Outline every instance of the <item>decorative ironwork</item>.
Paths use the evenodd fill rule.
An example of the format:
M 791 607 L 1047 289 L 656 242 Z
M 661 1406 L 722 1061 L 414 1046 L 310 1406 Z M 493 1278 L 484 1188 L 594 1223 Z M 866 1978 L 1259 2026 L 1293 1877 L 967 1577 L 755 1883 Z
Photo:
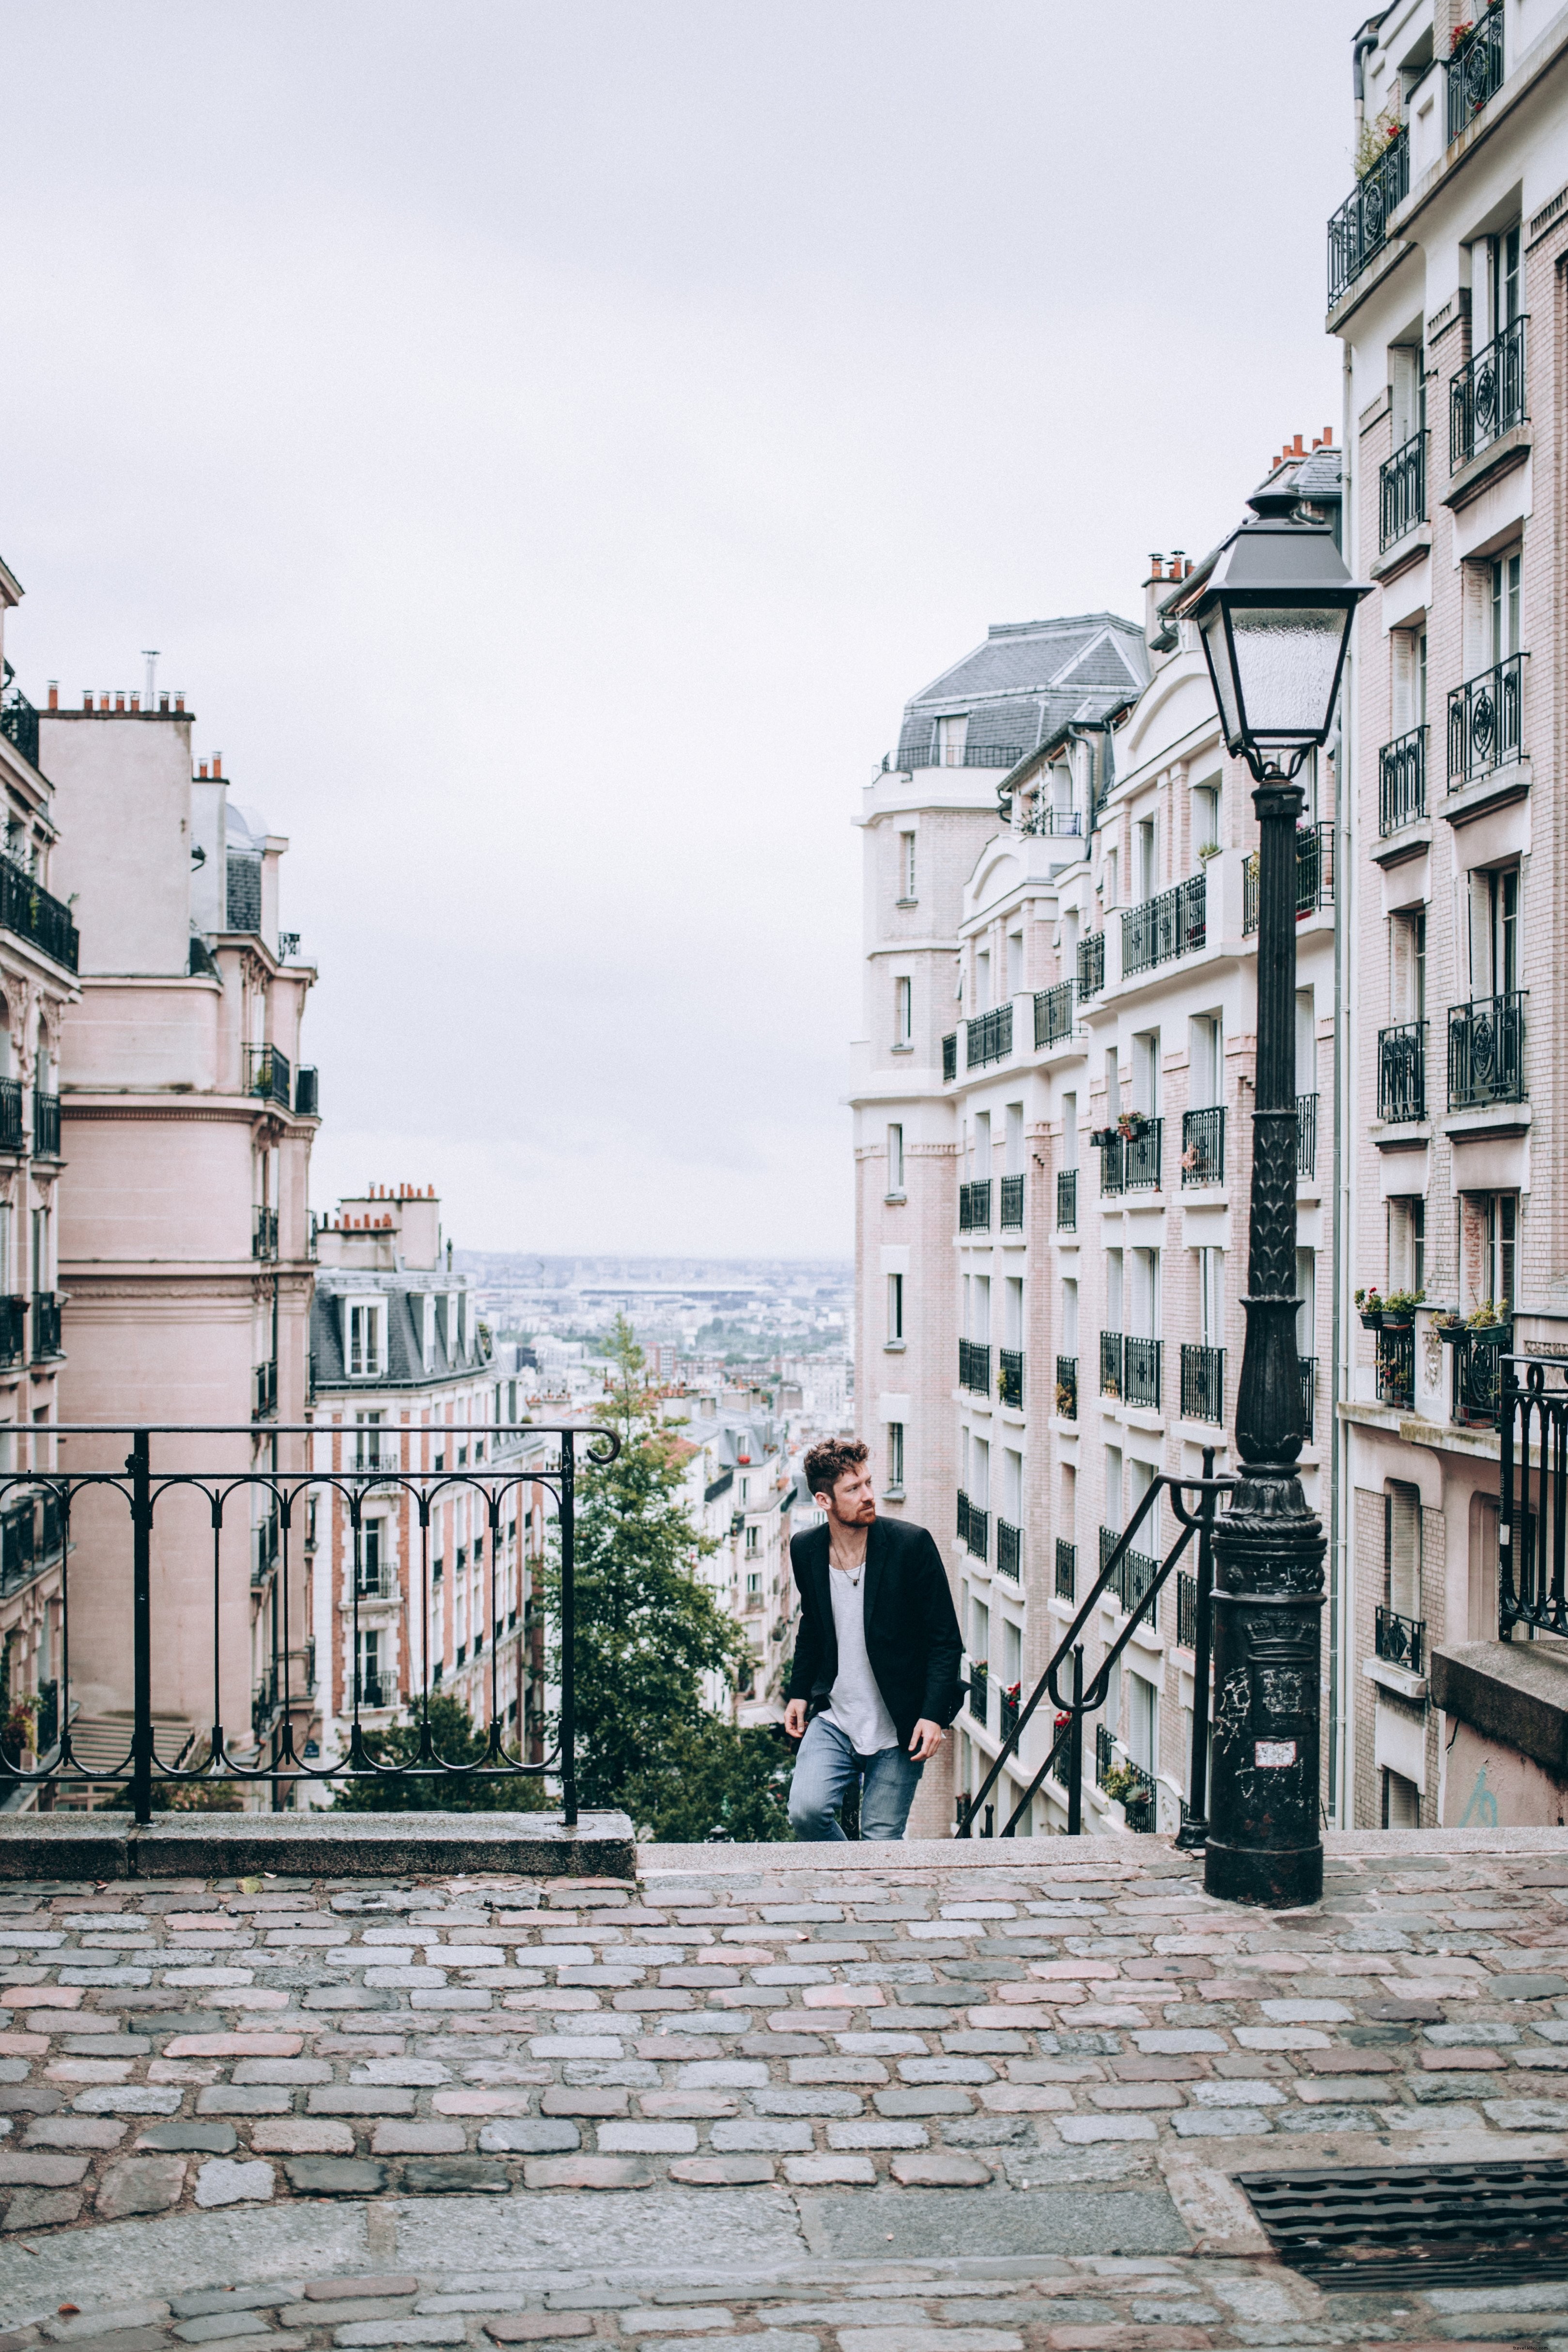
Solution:
M 1183 1342 L 1180 1354 L 1181 1411 L 1184 1418 L 1218 1423 L 1223 1422 L 1225 1349 L 1204 1345 Z
M 1004 1741 L 1009 1738 L 1017 1729 L 1020 1705 L 1020 1684 L 1009 1686 L 998 1685 L 998 1734 Z
M 976 1231 L 988 1231 L 991 1223 L 991 1181 L 988 1179 L 961 1183 L 959 1187 L 959 1228 L 960 1232 Z
M 53 1292 L 37 1291 L 32 1296 L 32 1360 L 37 1362 L 61 1355 L 61 1300 Z
M 319 1072 L 315 1066 L 300 1066 L 295 1073 L 295 1112 L 298 1117 L 319 1117 Z
M 23 1111 L 24 1091 L 19 1079 L 0 1078 L 0 1151 L 19 1153 L 24 1148 L 25 1127 Z
M 1207 936 L 1207 876 L 1201 873 L 1122 913 L 1122 969 L 1124 976 L 1152 968 L 1205 946 Z
M 1376 1335 L 1376 1369 L 1377 1394 L 1381 1402 L 1406 1409 L 1413 1407 L 1415 1390 L 1415 1336 L 1413 1327 L 1381 1328 Z
M 996 1566 L 998 1572 L 1016 1581 L 1020 1580 L 1021 1566 L 1022 1535 L 1020 1529 L 998 1517 L 997 1522 L 997 1550 Z
M 1078 1357 L 1059 1355 L 1056 1359 L 1056 1410 L 1062 1418 L 1076 1419 L 1078 1397 Z
M 1488 10 L 1453 50 L 1447 64 L 1447 133 L 1449 143 L 1460 137 L 1500 85 L 1504 78 L 1504 7 L 1500 3 Z
M 1449 690 L 1448 704 L 1448 789 L 1452 793 L 1489 772 L 1522 758 L 1522 686 L 1525 655 L 1521 652 Z
M 1450 1008 L 1448 1018 L 1448 1101 L 1450 1109 L 1474 1108 L 1500 1102 L 1519 1102 L 1525 1099 L 1523 1060 L 1526 992 L 1517 991 L 1499 996 L 1479 999 Z
M 1565 1592 L 1565 1567 L 1568 1563 L 1568 1359 L 1521 1358 L 1508 1349 L 1500 1354 L 1500 1506 L 1499 1598 L 1500 1639 L 1509 1640 L 1517 1623 L 1568 1638 L 1568 1596 Z
M 0 927 L 31 941 L 58 964 L 74 973 L 78 968 L 79 937 L 68 908 L 8 859 L 0 857 Z
M 1297 1097 L 1297 1159 L 1296 1165 L 1298 1179 L 1313 1177 L 1315 1171 L 1319 1098 L 1316 1092 Z
M 989 1396 L 991 1381 L 991 1350 L 989 1345 L 962 1339 L 958 1341 L 958 1379 L 960 1387 L 971 1392 Z
M 276 1045 L 246 1046 L 246 1093 L 278 1105 L 286 1110 L 292 1106 L 292 1066 L 288 1056 Z
M 1334 895 L 1333 848 L 1333 825 L 1326 821 L 1296 828 L 1296 908 L 1298 920 L 1317 910 L 1333 905 Z
M 1024 1352 L 1003 1349 L 998 1351 L 998 1397 L 1002 1404 L 1021 1411 L 1024 1400 Z
M 988 1557 L 989 1512 L 971 1503 L 968 1508 L 965 1541 L 970 1555 L 983 1561 Z
M 1225 1178 L 1225 1109 L 1222 1104 L 1185 1112 L 1182 1126 L 1182 1184 L 1184 1189 L 1221 1185 Z
M 60 1155 L 60 1099 L 57 1093 L 35 1089 L 33 1096 L 33 1149 L 37 1156 L 57 1159 Z
M 1103 1331 L 1100 1336 L 1100 1385 L 1102 1396 L 1110 1399 L 1120 1399 L 1122 1392 L 1123 1372 L 1123 1336 L 1119 1331 Z
M 1379 472 L 1380 510 L 1380 551 L 1388 549 L 1427 518 L 1426 456 L 1427 434 L 1424 428 L 1414 435 L 1381 465 Z
M 1178 1572 L 1176 1580 L 1177 1612 L 1176 1642 L 1178 1645 L 1190 1649 L 1196 1648 L 1198 1611 L 1197 1586 L 1194 1578 L 1184 1570 Z
M 26 1352 L 26 1328 L 28 1299 L 22 1296 L 0 1296 L 0 1363 L 13 1365 L 22 1361 Z
M 1145 1117 L 1133 1134 L 1122 1140 L 1124 1177 L 1123 1190 L 1158 1190 L 1161 1182 L 1163 1134 L 1163 1118 Z
M 1427 1117 L 1425 1087 L 1425 1055 L 1427 1024 L 1422 1021 L 1399 1024 L 1381 1030 L 1378 1036 L 1378 1117 L 1381 1121 L 1397 1123 L 1418 1121 Z
M 1002 1231 L 1021 1231 L 1024 1222 L 1025 1177 L 1022 1173 L 1002 1177 L 999 1187 L 999 1222 Z
M 1012 1051 L 1013 1006 L 1009 1002 L 968 1020 L 965 1024 L 967 1069 L 977 1069 L 1008 1058 Z
M 1396 137 L 1328 223 L 1328 305 L 1332 310 L 1385 243 L 1388 217 L 1409 191 L 1409 145 L 1406 129 L 1401 125 Z
M 983 1727 L 988 1727 L 988 1670 L 986 1662 L 972 1662 L 969 1668 L 967 1710 L 971 1717 Z
M 939 767 L 957 767 L 985 769 L 1010 769 L 1023 757 L 1025 746 L 971 743 L 957 744 L 933 740 L 923 745 L 903 745 L 883 763 L 889 772 L 912 772 L 917 770 Z
M 957 1051 L 956 1032 L 945 1034 L 942 1039 L 942 1075 L 945 1082 L 950 1082 L 956 1079 L 957 1073 L 956 1055 Z
M 1301 1379 L 1303 1437 L 1310 1442 L 1313 1440 L 1315 1430 L 1315 1397 L 1317 1361 L 1316 1357 L 1298 1357 L 1298 1364 Z
M 39 770 L 39 712 L 21 689 L 13 686 L 0 703 L 0 732 L 35 770 Z
M 1379 802 L 1380 836 L 1385 838 L 1427 814 L 1427 751 L 1428 730 L 1424 723 L 1380 748 L 1379 758 Z
M 1081 937 L 1078 946 L 1076 986 L 1080 1001 L 1097 995 L 1104 984 L 1104 935 L 1103 930 Z
M 259 1204 L 254 1209 L 253 1224 L 253 1256 L 261 1259 L 275 1258 L 278 1253 L 278 1221 L 277 1209 Z
M 1077 1223 L 1077 1202 L 1078 1171 L 1074 1168 L 1058 1171 L 1056 1181 L 1056 1223 L 1059 1230 L 1075 1231 Z
M 1019 829 L 1026 835 L 1042 837 L 1081 838 L 1083 831 L 1082 813 L 1075 809 L 1058 807 L 1051 803 L 1038 803 Z
M 1099 1146 L 1101 1161 L 1100 1188 L 1102 1195 L 1119 1195 L 1124 1191 L 1124 1166 L 1122 1137 L 1113 1132 L 1103 1138 Z
M 1034 1042 L 1037 1049 L 1042 1049 L 1071 1036 L 1074 1021 L 1074 982 L 1069 980 L 1034 994 Z
M 1452 1369 L 1452 1419 L 1462 1425 L 1497 1427 L 1500 1422 L 1502 1360 L 1513 1343 L 1511 1321 L 1465 1329 L 1451 1345 Z
M 1155 1339 L 1128 1333 L 1123 1341 L 1123 1401 L 1131 1405 L 1158 1407 L 1161 1401 L 1162 1342 Z
M 1426 1624 L 1381 1606 L 1375 1612 L 1375 1648 L 1377 1658 L 1418 1675 L 1422 1673 Z
M 1056 1597 L 1070 1601 L 1074 1598 L 1076 1580 L 1076 1544 L 1058 1536 L 1055 1544 L 1055 1580 L 1054 1589 Z

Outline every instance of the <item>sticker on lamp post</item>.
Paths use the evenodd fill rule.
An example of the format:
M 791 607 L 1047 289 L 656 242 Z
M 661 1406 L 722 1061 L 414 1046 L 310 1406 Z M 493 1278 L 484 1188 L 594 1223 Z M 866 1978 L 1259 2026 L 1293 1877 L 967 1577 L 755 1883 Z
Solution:
M 1298 1743 L 1293 1739 L 1259 1739 L 1254 1742 L 1254 1768 L 1281 1768 L 1293 1766 L 1298 1762 Z

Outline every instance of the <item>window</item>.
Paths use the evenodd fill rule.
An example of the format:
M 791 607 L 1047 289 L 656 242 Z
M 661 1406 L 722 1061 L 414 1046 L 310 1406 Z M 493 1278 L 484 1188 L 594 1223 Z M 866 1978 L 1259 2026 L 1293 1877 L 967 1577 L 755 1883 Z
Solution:
M 32 1263 L 32 1286 L 37 1292 L 48 1289 L 49 1252 L 48 1213 L 46 1208 L 37 1207 L 32 1211 L 31 1223 Z
M 1021 1349 L 1023 1343 L 1023 1281 L 1020 1276 L 1004 1276 L 1003 1299 L 1003 1345 L 1010 1350 Z
M 759 1550 L 759 1528 L 755 1523 L 747 1524 L 745 1531 L 745 1549 L 747 1554 L 754 1555 Z
M 1156 840 L 1155 821 L 1151 818 L 1138 821 L 1134 827 L 1134 889 L 1137 899 L 1145 900 L 1154 896 L 1157 890 L 1156 869 Z
M 990 1277 L 976 1275 L 967 1284 L 970 1321 L 969 1338 L 978 1343 L 988 1343 L 990 1337 Z
M 991 986 L 991 957 L 988 950 L 981 949 L 976 954 L 976 1003 L 977 1011 L 983 1012 L 990 1008 L 992 1003 Z
M 1191 807 L 1192 852 L 1195 859 L 1201 859 L 1219 846 L 1219 786 L 1216 783 L 1195 786 L 1192 793 Z
M 1389 348 L 1390 387 L 1392 415 L 1392 446 L 1396 450 L 1426 427 L 1426 380 L 1423 346 L 1417 342 Z
M 989 1502 L 989 1443 L 971 1433 L 969 1444 L 969 1475 L 968 1491 L 972 1504 L 980 1510 L 988 1509 Z
M 1505 1303 L 1516 1306 L 1518 1299 L 1516 1264 L 1518 1196 L 1511 1192 L 1485 1196 L 1484 1234 L 1485 1267 L 1488 1288 L 1485 1296 L 1500 1307 Z
M 1001 1516 L 1015 1527 L 1022 1527 L 1022 1484 L 1023 1464 L 1021 1454 L 1010 1447 L 1004 1450 L 1002 1460 L 1002 1485 L 999 1508 Z
M 1103 905 L 1108 911 L 1118 905 L 1118 852 L 1113 846 L 1105 852 L 1103 872 Z
M 1518 320 L 1521 286 L 1520 272 L 1521 231 L 1517 226 L 1487 239 L 1488 289 L 1488 323 L 1492 339 L 1502 333 Z
M 1388 1202 L 1388 1289 L 1421 1293 L 1425 1288 L 1426 1199 L 1419 1195 L 1391 1197 Z
M 1224 1252 L 1220 1247 L 1206 1246 L 1196 1250 L 1198 1295 L 1200 1344 L 1208 1348 L 1221 1348 L 1224 1344 L 1225 1312 L 1224 1302 Z
M 1390 952 L 1390 1004 L 1395 1025 L 1421 1022 L 1426 1016 L 1426 912 L 1421 909 L 1391 917 L 1389 930 Z
M 1158 1769 L 1158 1716 L 1159 1697 L 1156 1686 L 1138 1673 L 1129 1671 L 1127 1678 L 1127 1748 L 1133 1761 L 1152 1777 Z
M 1315 1273 L 1316 1253 L 1313 1249 L 1298 1247 L 1295 1254 L 1297 1299 L 1296 1345 L 1299 1358 L 1315 1357 Z
M 1490 568 L 1490 661 L 1495 666 L 1521 651 L 1521 556 L 1517 550 L 1511 554 L 1492 560 Z
M 1314 992 L 1311 987 L 1297 991 L 1295 1004 L 1295 1084 L 1298 1096 L 1313 1095 L 1317 1092 L 1317 1047 Z
M 1385 1769 L 1384 1773 L 1383 1825 L 1385 1829 L 1418 1829 L 1420 1825 L 1420 1793 L 1415 1783 L 1393 1769 Z
M 899 861 L 900 903 L 908 904 L 915 902 L 916 896 L 916 834 L 911 830 L 899 835 Z
M 889 1124 L 887 1130 L 886 1168 L 886 1185 L 888 1197 L 903 1197 L 904 1192 L 904 1132 L 902 1124 Z
M 1472 872 L 1470 878 L 1470 971 L 1472 998 L 1509 994 L 1519 987 L 1519 954 L 1520 877 L 1517 866 Z
M 1416 1621 L 1421 1620 L 1422 1545 L 1419 1488 L 1398 1482 L 1391 1482 L 1385 1496 L 1385 1607 L 1403 1617 Z
M 939 764 L 945 766 L 962 766 L 965 762 L 967 720 L 966 714 L 940 717 L 936 723 L 936 744 Z
M 1392 632 L 1394 731 L 1398 736 L 1427 722 L 1427 640 L 1425 629 Z
M 989 1112 L 980 1112 L 976 1116 L 973 1132 L 974 1174 L 977 1179 L 988 1179 L 992 1172 L 992 1123 Z
M 349 1310 L 349 1372 L 350 1377 L 377 1377 L 383 1370 L 382 1306 L 378 1302 L 371 1304 L 350 1304 Z
M 1191 1105 L 1194 1109 L 1214 1108 L 1223 1101 L 1223 1054 L 1222 1016 L 1218 1013 L 1196 1017 L 1192 1022 L 1189 1047 Z
M 1475 1500 L 1468 1576 L 1468 1637 L 1471 1642 L 1499 1639 L 1500 1499 L 1479 1496 Z
M 1063 1354 L 1069 1357 L 1076 1356 L 1078 1346 L 1079 1308 L 1079 1286 L 1076 1278 L 1063 1279 L 1061 1289 L 1061 1346 Z
M 365 1520 L 361 1530 L 360 1555 L 357 1573 L 360 1596 L 379 1596 L 382 1591 L 382 1544 L 383 1524 L 380 1518 Z
M 904 1428 L 903 1423 L 890 1423 L 886 1424 L 887 1441 L 887 1493 L 902 1494 L 904 1483 Z
M 1005 1172 L 1011 1176 L 1025 1173 L 1025 1146 L 1022 1103 L 1011 1103 L 1005 1108 Z
M 374 1471 L 382 1465 L 383 1443 L 389 1463 L 393 1459 L 391 1437 L 384 1440 L 382 1434 L 384 1414 L 382 1411 L 356 1412 L 355 1453 L 354 1468 L 360 1471 Z
M 362 1631 L 356 1637 L 354 1685 L 354 1702 L 359 1706 L 376 1707 L 384 1704 L 381 1669 L 381 1634 L 379 1630 Z
M 1076 1170 L 1079 1164 L 1078 1099 L 1075 1092 L 1063 1094 L 1062 1100 L 1061 1160 L 1064 1170 Z
M 1121 1107 L 1121 1092 L 1119 1062 L 1117 1049 L 1113 1046 L 1106 1050 L 1104 1057 L 1104 1073 L 1106 1095 L 1106 1124 L 1113 1124 L 1119 1114 Z
M 1151 1117 L 1159 1115 L 1160 1038 L 1157 1031 L 1136 1034 L 1133 1040 L 1133 1108 Z
M 910 1050 L 913 1041 L 913 982 L 909 977 L 897 977 L 894 982 L 894 1050 Z
M 1160 1330 L 1160 1253 L 1158 1249 L 1140 1246 L 1131 1250 L 1130 1314 L 1126 1328 L 1133 1335 L 1150 1339 L 1158 1338 Z
M 886 1339 L 888 1343 L 902 1343 L 904 1338 L 904 1274 L 894 1273 L 887 1276 L 887 1325 Z

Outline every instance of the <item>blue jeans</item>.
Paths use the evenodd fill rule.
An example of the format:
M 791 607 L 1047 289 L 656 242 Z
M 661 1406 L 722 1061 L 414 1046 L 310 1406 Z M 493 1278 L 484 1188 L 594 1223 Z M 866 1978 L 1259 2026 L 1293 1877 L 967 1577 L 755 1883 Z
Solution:
M 810 1722 L 795 1761 L 789 1802 L 790 1826 L 796 1840 L 845 1842 L 845 1833 L 837 1818 L 837 1810 L 852 1780 L 862 1778 L 860 1837 L 868 1841 L 900 1841 L 924 1768 L 898 1745 L 868 1756 L 856 1752 L 843 1730 L 821 1714 Z

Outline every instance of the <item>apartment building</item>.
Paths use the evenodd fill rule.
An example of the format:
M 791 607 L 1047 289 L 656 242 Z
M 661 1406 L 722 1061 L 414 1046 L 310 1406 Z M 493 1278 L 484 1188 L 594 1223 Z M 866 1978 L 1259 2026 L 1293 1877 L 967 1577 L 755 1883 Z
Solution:
M 711 1676 L 705 1695 L 709 1706 L 729 1712 L 743 1725 L 782 1720 L 781 1670 L 793 1651 L 798 1603 L 789 1560 L 793 1491 L 782 1427 L 768 1415 L 721 1406 L 717 1399 L 698 1398 L 698 1412 L 678 1433 L 688 1452 L 683 1499 L 697 1529 L 715 1548 L 697 1566 L 700 1577 L 747 1637 L 751 1654 L 750 1673 L 736 1693 Z
M 345 1749 L 357 1701 L 361 1723 L 374 1729 L 391 1722 L 429 1682 L 456 1696 L 477 1726 L 499 1720 L 529 1755 L 542 1754 L 546 1664 L 538 1576 L 545 1548 L 546 1493 L 533 1479 L 549 1441 L 497 1426 L 516 1417 L 516 1377 L 497 1381 L 467 1276 L 454 1272 L 434 1191 L 399 1184 L 342 1201 L 317 1230 L 319 1270 L 311 1326 L 312 1469 L 321 1475 L 309 1508 L 307 1591 L 321 1755 L 332 1758 Z
M 57 1075 L 63 1019 L 78 996 L 78 935 L 70 909 L 53 890 L 58 835 L 54 790 L 42 766 L 38 710 L 16 686 L 5 651 L 5 624 L 24 591 L 0 562 L 0 814 L 5 829 L 0 843 L 0 1478 L 25 1481 L 27 1472 L 57 1467 L 53 1440 L 14 1433 L 55 1423 L 63 1356 L 57 1264 L 58 1201 L 62 1165 Z M 57 1503 L 14 1482 L 0 1488 L 0 1719 L 31 1701 L 33 1747 L 47 1753 L 57 1738 L 63 1531 Z
M 1550 1357 L 1568 1349 L 1568 1194 L 1560 1168 L 1566 865 L 1555 770 L 1562 722 L 1563 532 L 1560 446 L 1568 267 L 1568 10 L 1550 0 L 1504 0 L 1479 14 L 1451 0 L 1398 0 L 1366 26 L 1354 59 L 1362 176 L 1329 225 L 1330 331 L 1343 341 L 1347 367 L 1346 562 L 1377 588 L 1358 616 L 1349 695 L 1352 992 L 1348 1037 L 1355 1148 L 1347 1160 L 1347 1289 L 1416 1295 L 1382 1316 L 1346 1314 L 1345 1483 L 1354 1604 L 1343 1627 L 1349 1818 L 1358 1827 L 1469 1820 L 1480 1785 L 1445 1785 L 1454 1724 L 1433 1703 L 1434 1659 L 1499 1635 L 1499 1363 L 1505 1349 Z

